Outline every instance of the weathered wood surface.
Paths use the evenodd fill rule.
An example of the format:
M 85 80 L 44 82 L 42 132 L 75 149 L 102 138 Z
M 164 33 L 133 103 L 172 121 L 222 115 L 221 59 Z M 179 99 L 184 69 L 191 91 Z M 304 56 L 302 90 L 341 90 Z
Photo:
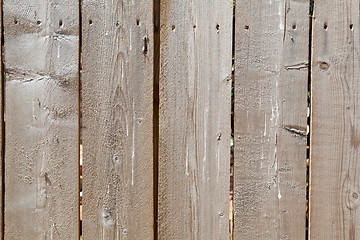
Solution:
M 360 204 L 360 165 L 359 161 L 360 155 L 359 149 L 360 143 L 360 115 L 359 106 L 360 102 L 359 63 L 359 25 L 360 21 L 359 14 L 359 0 L 338 1 L 330 0 L 328 1 L 316 1 L 313 29 L 312 68 L 312 90 L 311 157 L 310 234 L 311 239 L 333 239 L 352 240 L 360 238 L 360 216 L 357 210 Z
M 35 0 L 22 1 L 18 0 L 4 0 L 5 64 L 6 81 L 5 85 L 6 117 L 5 181 L 5 239 L 77 239 L 79 235 L 79 194 L 78 157 L 79 153 L 78 138 L 78 59 L 79 37 L 79 2 L 71 0 L 55 0 L 46 2 Z
M 154 234 L 153 197 L 153 53 L 154 49 L 153 36 L 153 1 L 147 0 L 138 1 L 84 0 L 82 4 L 83 41 L 82 48 L 83 125 L 83 149 L 84 153 L 83 182 L 83 227 L 84 239 L 153 239 Z
M 305 239 L 306 176 L 306 146 L 307 102 L 309 19 L 308 21 L 309 1 L 284 0 L 278 1 L 238 1 L 236 3 L 235 61 L 235 172 L 234 189 L 235 220 L 234 233 L 235 239 Z
M 198 1 L 166 0 L 161 2 L 160 59 L 160 114 L 159 161 L 159 239 L 229 239 L 229 176 L 231 89 L 231 70 L 232 8 L 233 4 L 232 0 Z

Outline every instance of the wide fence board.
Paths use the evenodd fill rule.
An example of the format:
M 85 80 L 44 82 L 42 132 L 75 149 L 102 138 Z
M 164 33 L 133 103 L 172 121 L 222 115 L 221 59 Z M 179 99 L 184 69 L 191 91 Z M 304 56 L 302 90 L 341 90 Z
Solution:
M 360 103 L 359 32 L 359 0 L 340 1 L 331 0 L 327 1 L 316 1 L 313 25 L 312 68 L 311 87 L 312 91 L 311 138 L 311 155 L 310 216 L 310 240 L 321 239 L 360 239 L 360 215 L 356 213 L 360 203 L 360 166 L 359 162 L 360 154 L 359 150 L 360 142 L 360 112 L 358 108 Z
M 235 58 L 235 111 L 234 149 L 235 163 L 234 198 L 235 214 L 234 239 L 305 239 L 306 183 L 306 148 L 308 57 L 309 21 L 308 17 L 309 1 L 284 0 L 280 1 L 237 1 L 236 3 Z
M 161 1 L 160 18 L 160 62 L 159 159 L 159 220 L 158 235 L 159 239 L 229 239 L 229 187 L 230 159 L 231 64 L 232 14 L 233 4 L 232 0 L 206 0 L 192 1 L 176 0 L 172 1 L 167 0 Z
M 6 79 L 5 86 L 6 143 L 5 156 L 5 239 L 77 239 L 79 235 L 79 166 L 78 158 L 79 154 L 78 135 L 78 78 L 79 18 L 79 2 L 71 0 L 55 0 L 46 2 L 35 0 L 22 1 L 18 0 L 4 0 L 5 68 Z
M 153 72 L 154 45 L 153 38 L 153 1 L 147 0 L 138 1 L 84 0 L 82 4 L 83 41 L 82 48 L 82 80 L 83 112 L 83 152 L 84 156 L 83 179 L 83 239 L 154 239 L 153 193 Z

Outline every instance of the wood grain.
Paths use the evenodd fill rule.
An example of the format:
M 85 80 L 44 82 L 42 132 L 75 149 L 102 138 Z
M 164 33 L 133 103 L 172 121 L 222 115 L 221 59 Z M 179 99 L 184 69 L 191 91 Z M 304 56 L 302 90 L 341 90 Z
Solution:
M 233 4 L 232 0 L 221 1 L 217 0 L 213 1 L 199 0 L 200 1 L 166 0 L 161 2 L 160 57 L 160 111 L 159 164 L 159 239 L 229 239 L 229 221 L 228 217 L 229 207 L 230 140 L 231 106 L 231 70 L 232 8 Z
M 341 1 L 332 0 L 328 1 L 316 1 L 313 29 L 312 66 L 312 75 L 311 154 L 310 233 L 310 239 L 331 239 L 352 240 L 360 238 L 360 216 L 357 210 L 360 204 L 360 165 L 359 160 L 360 154 L 359 150 L 360 142 L 360 113 L 359 109 L 360 97 L 360 88 L 359 77 L 360 71 L 359 50 L 359 26 L 360 22 L 359 13 L 359 0 L 353 0 Z
M 147 0 L 138 1 L 84 0 L 82 4 L 83 41 L 82 50 L 83 114 L 83 149 L 84 153 L 83 192 L 83 227 L 84 239 L 154 239 L 153 192 L 153 58 L 154 54 L 153 31 L 153 1 Z
M 5 239 L 79 239 L 79 233 L 79 166 L 78 158 L 79 154 L 78 135 L 78 72 L 79 24 L 79 1 L 65 0 L 42 1 L 36 0 L 21 1 L 17 0 L 4 0 L 5 66 L 6 79 L 5 88 L 6 141 L 5 156 Z
M 307 104 L 309 22 L 308 18 L 309 2 L 292 0 L 243 1 L 237 0 L 236 4 L 235 61 L 235 125 L 234 142 L 235 169 L 234 196 L 235 214 L 234 239 L 305 239 L 306 179 L 306 144 Z

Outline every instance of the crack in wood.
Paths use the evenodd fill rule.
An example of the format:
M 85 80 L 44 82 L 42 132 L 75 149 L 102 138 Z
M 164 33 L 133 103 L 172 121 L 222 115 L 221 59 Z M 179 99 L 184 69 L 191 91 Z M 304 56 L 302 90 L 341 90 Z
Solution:
M 307 132 L 304 128 L 297 126 L 284 126 L 283 129 L 284 129 L 292 134 L 296 136 L 303 137 L 301 138 L 307 137 Z
M 62 81 L 64 83 L 68 83 L 68 79 L 74 76 L 77 73 L 66 73 L 62 75 L 47 74 L 43 73 L 25 70 L 17 68 L 12 68 L 8 67 L 4 69 L 4 73 L 6 74 L 6 81 L 11 81 L 15 80 L 16 81 L 29 82 L 33 81 L 50 80 L 50 79 Z
M 301 62 L 303 63 L 299 63 L 297 64 L 284 66 L 285 69 L 288 70 L 295 70 L 308 69 L 309 65 L 308 62 Z

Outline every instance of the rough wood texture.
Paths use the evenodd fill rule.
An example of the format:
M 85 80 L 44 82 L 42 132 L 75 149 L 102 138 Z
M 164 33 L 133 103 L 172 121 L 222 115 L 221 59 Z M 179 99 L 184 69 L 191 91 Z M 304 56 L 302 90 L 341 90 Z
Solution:
M 160 126 L 159 149 L 159 239 L 229 239 L 229 233 L 229 169 L 230 149 L 231 74 L 232 0 L 217 0 L 213 1 L 203 0 L 196 1 L 172 0 L 165 0 L 161 2 L 160 61 Z
M 236 5 L 235 66 L 235 187 L 234 203 L 235 207 L 235 228 L 234 233 L 235 239 L 305 239 L 306 179 L 306 150 L 307 96 L 308 64 L 309 1 L 289 0 L 243 1 L 237 0 Z
M 83 192 L 83 227 L 84 239 L 153 239 L 154 230 L 153 201 L 153 54 L 154 47 L 153 38 L 153 0 L 136 1 L 84 0 L 82 5 L 83 17 L 82 73 L 83 89 L 83 149 L 84 153 Z
M 316 1 L 313 30 L 312 79 L 311 167 L 310 222 L 310 236 L 312 240 L 319 239 L 331 239 L 354 240 L 360 238 L 360 216 L 357 210 L 360 204 L 360 167 L 359 160 L 360 154 L 359 150 L 360 142 L 360 115 L 359 106 L 360 102 L 359 63 L 359 36 L 359 0 L 353 0 L 339 1 L 335 0 Z
M 5 172 L 5 239 L 77 239 L 79 235 L 79 223 L 78 158 L 79 154 L 78 137 L 78 85 L 79 5 L 78 1 L 66 0 L 41 1 L 37 0 L 22 1 L 18 0 L 4 0 L 5 57 L 6 127 Z

